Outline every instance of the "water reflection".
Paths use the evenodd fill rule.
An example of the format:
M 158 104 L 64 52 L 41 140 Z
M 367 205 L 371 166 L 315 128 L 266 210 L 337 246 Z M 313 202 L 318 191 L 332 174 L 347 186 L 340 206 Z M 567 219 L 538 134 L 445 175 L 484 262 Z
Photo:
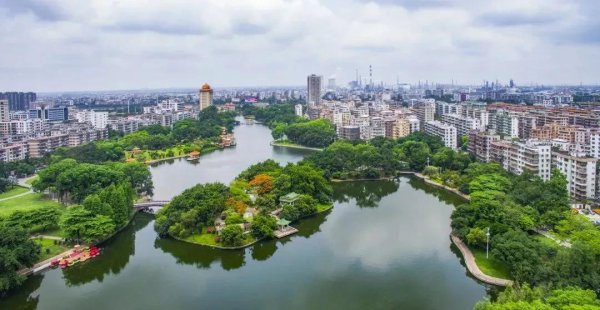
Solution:
M 397 191 L 399 182 L 398 180 L 379 180 L 377 181 L 367 181 L 345 182 L 333 183 L 334 190 L 333 199 L 337 202 L 349 202 L 350 199 L 355 199 L 357 206 L 362 208 L 366 207 L 371 208 L 376 207 L 382 198 Z
M 75 265 L 63 270 L 63 277 L 67 286 L 79 286 L 95 280 L 99 282 L 103 281 L 106 276 L 119 274 L 124 269 L 129 262 L 130 258 L 135 255 L 135 236 L 137 232 L 147 226 L 153 220 L 152 216 L 140 212 L 132 221 L 130 225 L 113 238 L 100 245 L 103 249 L 103 253 L 96 258 L 85 263 Z
M 201 269 L 215 268 L 213 263 L 220 262 L 220 266 L 225 270 L 231 270 L 243 267 L 246 263 L 247 258 L 246 253 L 250 253 L 249 257 L 257 261 L 264 261 L 272 257 L 278 249 L 289 243 L 293 243 L 295 239 L 299 237 L 308 238 L 316 233 L 320 231 L 320 226 L 326 221 L 327 212 L 326 212 L 300 220 L 291 224 L 300 230 L 297 234 L 281 239 L 271 239 L 261 241 L 245 249 L 235 250 L 226 250 L 186 243 L 168 238 L 157 238 L 153 246 L 175 257 L 178 264 L 193 265 Z
M 29 277 L 25 283 L 17 290 L 9 292 L 9 295 L 11 299 L 6 309 L 25 310 L 36 309 L 38 305 L 40 296 L 34 293 L 39 289 L 44 278 L 44 274 L 37 274 Z M 0 307 L 2 304 L 0 302 Z
M 244 250 L 224 250 L 191 244 L 167 238 L 157 238 L 155 241 L 154 246 L 162 251 L 171 255 L 176 258 L 177 264 L 193 265 L 201 269 L 208 269 L 216 262 L 220 262 L 221 267 L 226 270 L 229 270 L 242 267 L 244 264 Z
M 433 186 L 428 184 L 421 179 L 414 177 L 409 177 L 408 179 L 411 187 L 417 190 L 422 191 L 430 195 L 434 196 L 438 198 L 440 202 L 442 202 L 453 205 L 459 205 L 465 203 L 465 200 L 461 197 L 455 194 L 451 193 L 447 191 Z

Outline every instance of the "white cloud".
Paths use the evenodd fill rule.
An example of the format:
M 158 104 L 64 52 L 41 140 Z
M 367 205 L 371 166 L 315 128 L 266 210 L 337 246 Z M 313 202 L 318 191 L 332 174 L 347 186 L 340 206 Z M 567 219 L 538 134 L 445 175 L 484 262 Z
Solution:
M 327 76 L 335 73 L 340 82 L 353 79 L 355 67 L 365 72 L 369 64 L 373 65 L 375 79 L 392 82 L 399 75 L 403 81 L 414 82 L 418 80 L 477 82 L 483 79 L 515 79 L 522 82 L 559 83 L 598 82 L 600 39 L 594 17 L 600 8 L 594 1 L 522 0 L 498 1 L 422 1 L 260 0 L 153 1 L 131 0 L 117 1 L 95 0 L 5 0 L 0 5 L 0 70 L 0 89 L 37 91 L 158 87 L 188 87 L 206 80 L 217 86 L 270 85 L 302 85 L 307 74 L 315 72 Z

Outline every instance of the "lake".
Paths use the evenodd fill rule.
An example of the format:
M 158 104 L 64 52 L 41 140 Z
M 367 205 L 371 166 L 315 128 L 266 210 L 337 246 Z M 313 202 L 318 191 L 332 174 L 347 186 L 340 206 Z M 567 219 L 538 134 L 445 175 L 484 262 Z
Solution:
M 139 214 L 129 226 L 114 238 L 103 245 L 104 253 L 94 260 L 63 270 L 52 270 L 30 277 L 21 288 L 0 301 L 0 309 L 315 309 L 471 309 L 475 302 L 489 294 L 490 289 L 468 276 L 459 253 L 451 244 L 449 237 L 451 208 L 460 202 L 457 197 L 426 185 L 421 180 L 411 177 L 402 177 L 396 180 L 334 183 L 334 209 L 291 225 L 301 230 L 298 234 L 283 239 L 264 241 L 243 250 L 226 251 L 159 238 L 153 229 L 153 215 Z M 312 151 L 270 146 L 270 129 L 258 124 L 244 125 L 235 128 L 237 147 L 204 155 L 196 162 L 177 159 L 151 166 L 156 200 L 169 199 L 197 183 L 212 182 L 229 182 L 251 164 L 271 158 L 283 164 L 300 160 Z

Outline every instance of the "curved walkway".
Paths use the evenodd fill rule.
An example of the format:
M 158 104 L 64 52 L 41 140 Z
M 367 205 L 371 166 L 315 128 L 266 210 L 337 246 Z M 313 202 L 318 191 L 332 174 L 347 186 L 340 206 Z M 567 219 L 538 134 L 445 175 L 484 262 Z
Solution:
M 479 280 L 485 283 L 494 285 L 499 286 L 511 286 L 513 283 L 513 281 L 489 276 L 483 273 L 476 264 L 475 259 L 469 248 L 464 244 L 460 238 L 453 234 L 451 234 L 451 238 L 453 242 L 459 249 L 461 253 L 464 258 L 467 268 L 472 275 Z
M 33 192 L 33 191 L 30 187 L 29 190 L 26 192 L 19 194 L 4 198 L 1 198 L 0 201 L 4 201 L 13 199 L 27 195 L 34 193 Z

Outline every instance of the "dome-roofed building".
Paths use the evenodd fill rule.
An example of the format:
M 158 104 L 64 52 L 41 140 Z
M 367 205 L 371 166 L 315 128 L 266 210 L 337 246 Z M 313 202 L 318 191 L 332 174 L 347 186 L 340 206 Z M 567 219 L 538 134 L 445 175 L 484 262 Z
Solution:
M 210 86 L 210 85 L 206 83 L 202 85 L 202 86 L 199 90 L 198 97 L 199 95 L 199 106 L 200 110 L 202 110 L 208 107 L 213 104 L 213 90 Z

